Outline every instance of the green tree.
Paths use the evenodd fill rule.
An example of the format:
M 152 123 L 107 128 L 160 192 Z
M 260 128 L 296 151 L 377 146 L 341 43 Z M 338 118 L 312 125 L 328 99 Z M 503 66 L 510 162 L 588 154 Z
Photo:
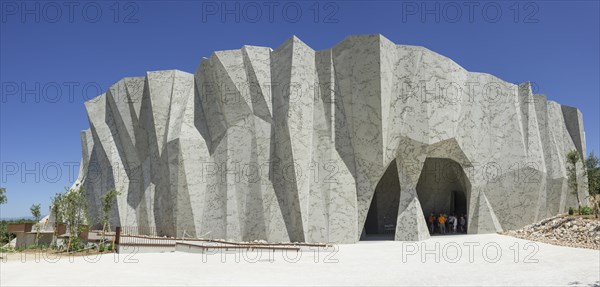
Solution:
M 581 203 L 580 198 L 578 193 L 577 172 L 576 165 L 580 158 L 579 154 L 577 150 L 571 150 L 567 155 L 567 168 L 568 184 L 571 190 L 571 192 L 575 194 L 577 199 L 578 205 L 578 211 L 581 215 Z
M 0 188 L 0 204 L 4 204 L 7 203 L 6 189 L 1 187 Z
M 101 203 L 102 214 L 100 220 L 103 227 L 102 233 L 102 237 L 101 246 L 103 246 L 105 242 L 105 234 L 107 230 L 110 230 L 110 211 L 112 210 L 114 202 L 115 202 L 117 197 L 120 193 L 118 190 L 113 188 L 102 196 Z
M 58 237 L 58 227 L 63 221 L 62 217 L 63 213 L 62 214 L 63 199 L 64 195 L 61 193 L 56 193 L 56 195 L 55 196 L 51 198 L 51 206 L 50 208 L 51 216 L 54 219 L 53 232 L 52 246 L 56 246 Z
M 67 246 L 67 251 L 78 248 L 78 246 L 72 246 L 72 242 L 78 242 L 79 235 L 83 232 L 83 228 L 87 218 L 87 202 L 84 197 L 84 191 L 83 187 L 78 189 L 74 189 L 68 190 L 62 198 L 61 203 L 61 207 L 63 211 L 63 219 L 66 224 L 69 231 L 69 240 Z
M 7 231 L 7 223 L 3 220 L 0 224 L 0 242 L 3 242 L 5 237 L 7 242 L 10 241 L 10 235 Z M 0 188 L 0 205 L 5 204 L 7 201 L 6 193 L 6 189 L 1 187 Z
M 31 213 L 34 218 L 35 222 L 35 230 L 36 232 L 35 245 L 38 245 L 39 240 L 40 228 L 41 226 L 39 221 L 41 220 L 41 205 L 39 204 L 33 204 L 30 208 Z
M 588 189 L 590 201 L 593 209 L 597 218 L 600 210 L 600 161 L 593 151 L 591 151 L 585 162 L 588 179 Z

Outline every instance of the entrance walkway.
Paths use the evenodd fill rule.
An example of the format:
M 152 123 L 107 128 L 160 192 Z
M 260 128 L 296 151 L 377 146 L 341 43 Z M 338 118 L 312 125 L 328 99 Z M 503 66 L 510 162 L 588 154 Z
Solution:
M 67 257 L 54 262 L 43 259 L 37 263 L 34 257 L 22 264 L 19 254 L 11 254 L 7 263 L 0 263 L 0 286 L 19 285 L 77 285 L 161 286 L 178 285 L 341 285 L 442 285 L 479 286 L 484 285 L 507 286 L 592 286 L 600 282 L 599 250 L 574 248 L 537 243 L 497 234 L 477 235 L 437 236 L 421 242 L 375 241 L 362 241 L 356 244 L 339 245 L 335 250 L 321 250 L 317 252 L 270 252 L 262 253 L 242 251 L 236 263 L 236 252 L 230 251 L 226 254 L 216 253 L 211 255 L 176 252 L 156 254 L 127 254 L 116 258 L 111 254 L 98 259 L 77 257 L 71 263 Z M 111 276 L 101 276 L 97 274 L 108 274 Z M 270 253 L 273 260 L 268 259 Z
M 395 239 L 395 235 L 393 233 L 391 234 L 367 234 L 366 237 L 361 239 L 361 241 L 392 241 Z

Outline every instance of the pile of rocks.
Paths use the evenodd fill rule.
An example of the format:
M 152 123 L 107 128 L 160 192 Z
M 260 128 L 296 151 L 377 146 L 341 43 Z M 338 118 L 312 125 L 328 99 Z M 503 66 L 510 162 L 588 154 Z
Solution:
M 583 248 L 600 249 L 600 220 L 592 217 L 586 217 L 563 215 L 558 215 L 524 227 L 518 230 L 512 230 L 504 232 L 503 234 L 512 236 L 523 239 L 542 242 L 551 244 Z

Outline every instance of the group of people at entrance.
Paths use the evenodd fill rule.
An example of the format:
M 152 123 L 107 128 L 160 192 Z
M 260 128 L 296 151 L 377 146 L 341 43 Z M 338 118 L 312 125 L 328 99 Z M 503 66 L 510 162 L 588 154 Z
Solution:
M 457 216 L 453 214 L 448 215 L 446 214 L 442 214 L 436 215 L 435 213 L 431 213 L 427 219 L 429 230 L 431 234 L 438 233 L 442 234 L 453 233 L 461 232 L 462 233 L 466 232 L 466 214 Z

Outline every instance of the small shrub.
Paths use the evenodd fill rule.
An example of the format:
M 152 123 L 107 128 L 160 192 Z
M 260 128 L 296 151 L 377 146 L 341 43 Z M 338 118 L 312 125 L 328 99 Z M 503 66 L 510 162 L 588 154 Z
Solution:
M 77 251 L 82 249 L 85 248 L 85 244 L 81 241 L 81 239 L 77 237 L 73 237 L 71 240 L 71 245 L 68 251 Z
M 593 209 L 590 207 L 583 207 L 580 209 L 580 213 L 583 215 L 589 215 L 593 214 Z
M 43 246 L 32 244 L 33 245 L 29 245 L 21 247 L 15 249 L 15 251 L 20 252 L 22 252 L 28 250 L 34 250 L 38 249 L 40 250 L 44 248 L 44 246 Z
M 0 247 L 0 253 L 11 253 L 16 251 L 13 248 L 9 247 Z
M 109 243 L 100 244 L 99 247 L 99 252 L 102 252 L 106 251 L 107 252 L 112 250 L 113 248 L 112 243 L 108 242 Z
M 574 209 L 571 207 L 569 207 L 568 213 L 569 215 L 573 215 L 574 213 Z

